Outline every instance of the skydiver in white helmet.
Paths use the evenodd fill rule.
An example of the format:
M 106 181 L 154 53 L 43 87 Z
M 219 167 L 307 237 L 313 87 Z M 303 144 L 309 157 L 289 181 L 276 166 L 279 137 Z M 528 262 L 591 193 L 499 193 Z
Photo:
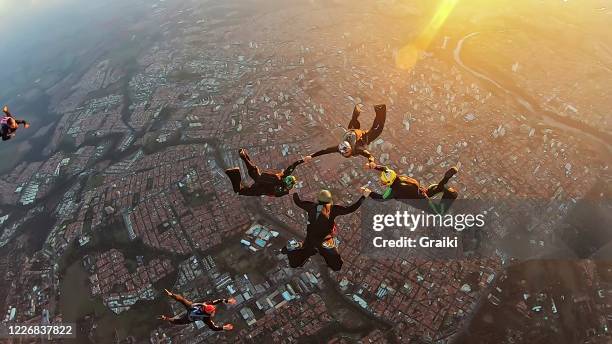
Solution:
M 334 153 L 338 153 L 347 158 L 359 155 L 366 157 L 368 161 L 365 168 L 374 168 L 376 165 L 375 160 L 371 153 L 366 149 L 368 145 L 379 137 L 383 130 L 386 117 L 386 104 L 374 105 L 375 117 L 372 126 L 369 130 L 365 130 L 361 129 L 361 125 L 358 118 L 362 111 L 362 106 L 358 103 L 354 108 L 351 120 L 349 123 L 348 129 L 344 134 L 340 143 L 317 152 L 309 156 L 305 157 L 305 161 L 318 156 Z

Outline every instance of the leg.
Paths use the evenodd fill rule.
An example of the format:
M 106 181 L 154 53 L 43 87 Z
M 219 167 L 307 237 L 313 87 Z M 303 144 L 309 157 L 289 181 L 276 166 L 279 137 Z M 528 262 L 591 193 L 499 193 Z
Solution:
M 192 307 L 193 303 L 185 298 L 181 295 L 172 293 L 170 296 L 172 298 L 183 305 L 185 308 L 189 310 Z
M 8 125 L 4 124 L 2 124 L 0 128 L 0 136 L 1 136 L 3 141 L 10 139 L 10 131 Z
M 243 161 L 247 167 L 247 170 L 250 177 L 255 181 L 259 178 L 260 174 L 261 174 L 259 169 L 251 160 L 246 150 L 247 149 L 240 149 L 239 153 L 240 157 Z
M 351 120 L 349 123 L 348 128 L 349 130 L 354 129 L 360 129 L 360 123 L 358 119 L 359 116 L 361 112 L 361 108 L 359 105 L 355 105 L 352 116 Z
M 429 204 L 429 211 L 438 214 L 443 215 L 447 213 L 458 196 L 458 192 L 452 188 L 444 188 L 441 200 L 437 203 L 435 200 L 431 200 Z M 429 188 L 430 189 L 435 186 L 438 187 L 435 185 Z
M 188 318 L 187 313 L 184 313 L 186 314 L 173 316 L 174 317 L 161 316 L 161 320 L 164 320 L 169 322 L 174 325 L 185 325 L 191 323 L 191 322 Z
M 242 185 L 240 172 L 239 168 L 232 168 L 225 170 L 226 176 L 227 174 L 232 184 L 233 191 L 237 193 L 239 193 L 242 188 Z
M 248 196 L 261 196 L 262 194 L 262 192 L 255 187 L 255 184 L 252 185 L 248 187 L 241 186 L 240 190 L 238 192 L 239 195 Z
M 447 170 L 444 177 L 438 184 L 439 185 L 443 187 L 444 187 L 447 182 L 458 172 L 458 168 L 454 166 Z
M 375 105 L 374 108 L 376 115 L 373 123 L 371 128 L 365 134 L 365 139 L 367 144 L 369 144 L 375 140 L 379 137 L 383 130 L 386 119 L 386 105 L 382 104 L 380 105 Z
M 426 193 L 428 197 L 432 197 L 437 194 L 446 190 L 445 185 L 458 171 L 457 167 L 454 166 L 447 170 L 443 178 L 439 183 L 430 185 Z
M 458 197 L 458 193 L 454 188 L 450 187 L 451 188 L 445 188 L 440 203 L 444 213 L 448 212 L 451 207 L 453 203 Z
M 325 260 L 330 269 L 334 271 L 340 271 L 343 264 L 342 258 L 338 252 L 337 248 L 328 249 L 324 248 L 319 249 L 319 251 L 321 255 Z
M 289 251 L 285 251 L 287 255 L 289 262 L 290 267 L 295 268 L 297 268 L 303 266 L 314 253 L 313 251 L 306 249 L 302 248 L 297 250 Z

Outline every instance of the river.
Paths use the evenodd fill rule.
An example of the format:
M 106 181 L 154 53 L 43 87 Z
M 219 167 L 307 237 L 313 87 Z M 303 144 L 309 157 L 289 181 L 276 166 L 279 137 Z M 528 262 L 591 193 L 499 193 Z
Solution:
M 588 141 L 594 144 L 595 147 L 599 148 L 607 159 L 612 159 L 612 135 L 608 134 L 581 122 L 545 109 L 538 105 L 536 101 L 527 95 L 527 91 L 523 90 L 518 86 L 512 82 L 510 78 L 497 78 L 490 76 L 496 72 L 490 71 L 483 71 L 479 68 L 469 66 L 462 60 L 461 53 L 465 42 L 471 38 L 480 34 L 480 32 L 474 32 L 465 36 L 459 40 L 453 53 L 454 61 L 463 69 L 477 78 L 484 81 L 489 84 L 502 91 L 509 96 L 521 107 L 530 113 L 541 117 L 543 124 Z

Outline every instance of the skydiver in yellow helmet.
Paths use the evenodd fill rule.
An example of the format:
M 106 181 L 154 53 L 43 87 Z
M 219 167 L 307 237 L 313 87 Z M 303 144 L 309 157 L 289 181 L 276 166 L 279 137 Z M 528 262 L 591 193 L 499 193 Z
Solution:
M 322 190 L 318 193 L 316 202 L 306 201 L 301 200 L 297 193 L 293 194 L 294 203 L 299 207 L 307 212 L 308 222 L 306 230 L 307 234 L 303 243 L 296 242 L 296 240 L 289 241 L 292 247 L 284 247 L 280 252 L 288 256 L 289 264 L 292 268 L 297 268 L 302 266 L 308 261 L 310 257 L 318 253 L 322 256 L 330 269 L 337 272 L 341 269 L 343 262 L 337 249 L 337 228 L 335 222 L 336 217 L 349 214 L 357 210 L 365 199 L 362 195 L 356 202 L 349 206 L 344 206 L 333 204 L 333 200 L 332 193 L 328 190 Z
M 381 172 L 379 179 L 382 186 L 386 187 L 385 191 L 381 194 L 374 192 L 367 188 L 361 188 L 366 195 L 373 199 L 382 201 L 391 199 L 404 200 L 428 200 L 430 209 L 437 213 L 441 214 L 448 211 L 453 201 L 458 197 L 458 193 L 453 187 L 446 187 L 446 183 L 458 172 L 458 168 L 454 166 L 447 170 L 444 176 L 439 183 L 431 185 L 427 188 L 422 187 L 418 181 L 405 175 L 398 175 L 397 172 L 385 166 L 378 165 L 374 168 Z M 432 203 L 430 199 L 439 194 L 443 194 L 440 203 Z

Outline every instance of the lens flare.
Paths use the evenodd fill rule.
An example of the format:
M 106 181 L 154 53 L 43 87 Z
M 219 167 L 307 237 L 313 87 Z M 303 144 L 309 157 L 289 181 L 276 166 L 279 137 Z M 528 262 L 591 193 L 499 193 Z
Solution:
M 419 35 L 415 39 L 414 41 L 399 50 L 396 57 L 396 66 L 401 69 L 408 70 L 412 69 L 418 61 L 420 53 L 428 48 L 435 36 L 455 7 L 460 0 L 442 0 L 438 6 L 432 18 Z

